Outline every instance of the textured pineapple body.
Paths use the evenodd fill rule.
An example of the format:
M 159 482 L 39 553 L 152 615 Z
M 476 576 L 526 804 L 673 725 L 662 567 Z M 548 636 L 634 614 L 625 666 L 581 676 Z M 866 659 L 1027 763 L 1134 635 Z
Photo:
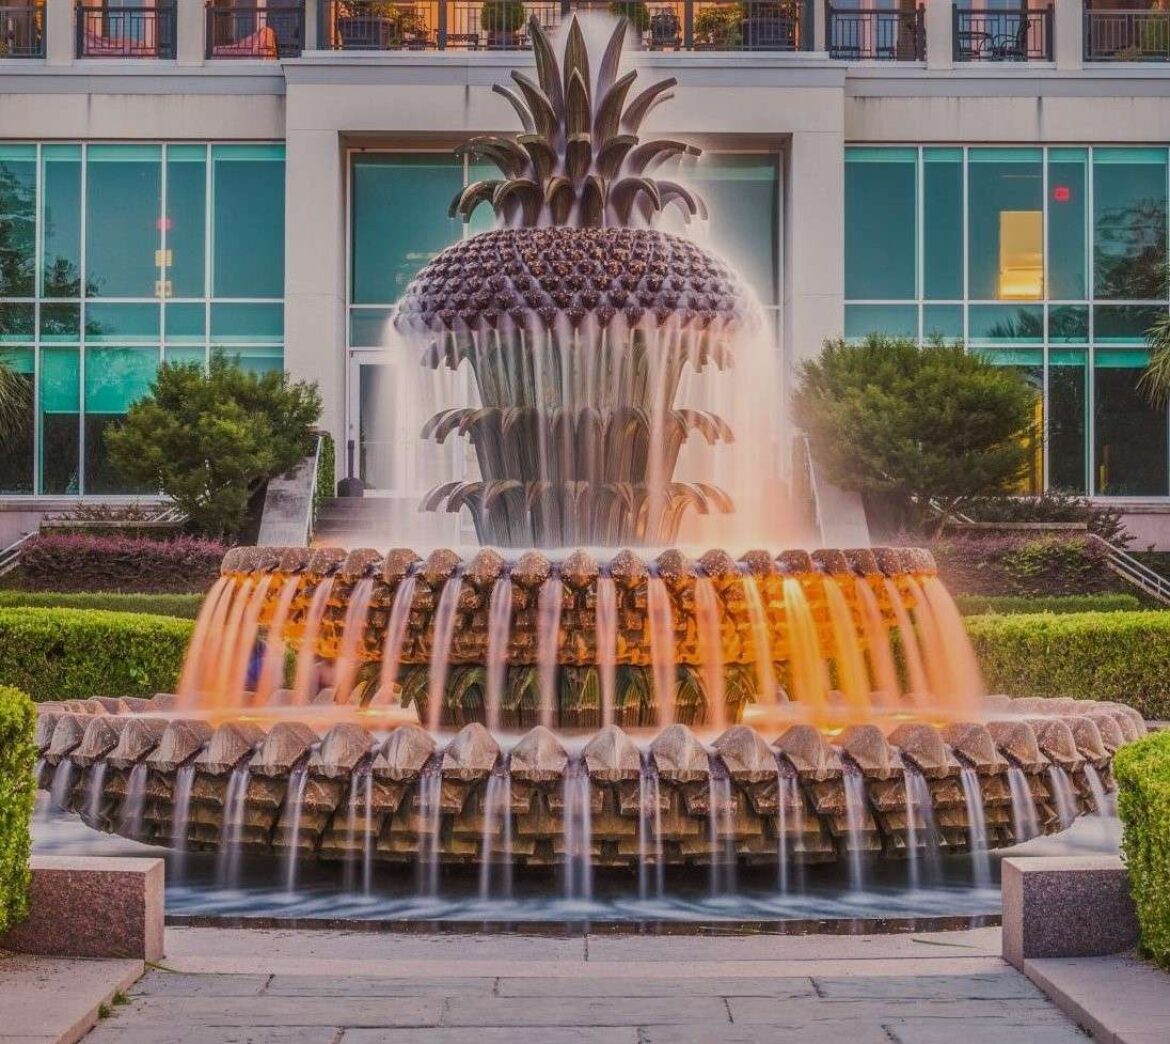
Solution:
M 544 228 L 507 228 L 482 233 L 448 248 L 426 266 L 411 283 L 399 307 L 398 326 L 405 331 L 465 331 L 513 326 L 554 328 L 564 320 L 574 329 L 589 321 L 605 329 L 618 320 L 628 327 L 659 328 L 673 324 L 684 329 L 729 333 L 745 322 L 751 313 L 750 300 L 739 278 L 723 261 L 694 242 L 656 229 L 548 227 Z

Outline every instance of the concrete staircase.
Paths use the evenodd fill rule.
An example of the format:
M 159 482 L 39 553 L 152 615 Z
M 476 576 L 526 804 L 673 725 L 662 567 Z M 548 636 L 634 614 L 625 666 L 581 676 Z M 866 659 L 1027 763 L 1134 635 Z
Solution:
M 442 544 L 453 546 L 476 542 L 472 530 L 461 532 L 459 516 L 443 513 L 419 512 L 417 496 L 368 496 L 359 498 L 330 498 L 321 502 L 312 543 L 316 545 L 348 548 L 371 547 L 383 550 L 393 547 L 432 547 Z

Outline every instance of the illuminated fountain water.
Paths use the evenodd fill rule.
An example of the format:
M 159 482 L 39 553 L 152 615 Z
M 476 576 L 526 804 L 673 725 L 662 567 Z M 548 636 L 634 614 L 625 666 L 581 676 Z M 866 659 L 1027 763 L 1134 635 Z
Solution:
M 191 852 L 218 852 L 221 884 L 236 887 L 246 853 L 282 857 L 289 892 L 309 862 L 359 867 L 367 894 L 379 867 L 414 868 L 420 897 L 435 899 L 446 867 L 472 869 L 484 901 L 509 898 L 515 869 L 561 875 L 567 898 L 587 903 L 599 871 L 628 872 L 646 899 L 661 897 L 668 865 L 708 879 L 715 898 L 735 891 L 742 872 L 761 867 L 785 894 L 811 863 L 847 866 L 853 891 L 868 887 L 874 864 L 911 857 L 915 876 L 945 854 L 973 853 L 978 881 L 987 881 L 989 852 L 1108 807 L 1111 754 L 1146 728 L 1134 711 L 1106 702 L 985 697 L 961 620 L 929 554 L 911 549 L 786 550 L 768 424 L 777 410 L 757 308 L 731 266 L 695 241 L 650 226 L 664 209 L 702 219 L 704 203 L 681 183 L 656 176 L 666 161 L 698 151 L 683 142 L 642 136 L 641 123 L 673 85 L 665 80 L 630 98 L 636 74 L 621 73 L 622 24 L 595 58 L 577 21 L 570 22 L 561 64 L 541 28 L 530 27 L 538 73 L 499 90 L 524 124 L 520 136 L 474 139 L 465 151 L 500 167 L 502 177 L 473 182 L 452 205 L 463 218 L 486 202 L 501 227 L 459 242 L 425 267 L 408 289 L 396 318 L 402 351 L 416 351 L 424 374 L 458 375 L 470 393 L 420 425 L 426 440 L 468 439 L 478 475 L 455 479 L 440 474 L 422 509 L 467 513 L 483 546 L 464 552 L 448 549 L 236 548 L 200 612 L 177 692 L 150 701 L 101 699 L 43 706 L 38 728 L 39 779 L 59 806 L 85 812 L 90 825 Z M 741 553 L 704 549 L 712 532 Z

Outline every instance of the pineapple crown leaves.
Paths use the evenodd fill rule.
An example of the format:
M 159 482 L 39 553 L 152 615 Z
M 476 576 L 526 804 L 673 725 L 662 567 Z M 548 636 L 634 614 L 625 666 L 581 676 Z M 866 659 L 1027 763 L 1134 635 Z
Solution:
M 575 16 L 570 22 L 562 63 L 558 61 L 546 32 L 534 16 L 528 25 L 536 64 L 536 80 L 514 70 L 515 89 L 499 84 L 492 89 L 512 104 L 524 130 L 514 137 L 483 135 L 470 140 L 456 152 L 494 163 L 503 177 L 475 181 L 455 195 L 449 214 L 467 221 L 481 204 L 488 203 L 503 226 L 573 225 L 578 227 L 649 226 L 657 214 L 674 204 L 686 218 L 708 216 L 704 201 L 681 184 L 648 176 L 664 161 L 686 155 L 698 156 L 701 150 L 685 142 L 658 138 L 641 141 L 638 131 L 653 106 L 669 99 L 677 81 L 672 77 L 653 84 L 625 104 L 638 73 L 617 74 L 629 20 L 620 17 L 604 51 L 594 85 L 585 37 Z

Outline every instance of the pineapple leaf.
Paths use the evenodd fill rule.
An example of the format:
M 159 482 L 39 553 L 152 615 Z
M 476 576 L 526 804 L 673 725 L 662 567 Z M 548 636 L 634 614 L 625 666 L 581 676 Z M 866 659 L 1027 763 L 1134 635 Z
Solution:
M 531 114 L 524 102 L 512 89 L 497 83 L 493 88 L 493 92 L 505 98 L 511 105 L 516 112 L 526 133 L 534 133 L 536 125 Z
M 536 127 L 536 132 L 551 141 L 555 141 L 559 127 L 559 116 L 550 99 L 539 86 L 521 72 L 513 70 L 511 74 L 514 81 L 520 89 L 532 114 Z
M 657 184 L 652 180 L 640 177 L 626 177 L 617 182 L 611 190 L 610 201 L 620 222 L 624 224 L 628 224 L 633 207 L 639 196 L 645 194 L 654 210 L 660 210 L 662 204 Z
M 578 70 L 574 70 L 567 78 L 566 89 L 566 103 L 565 128 L 567 140 L 571 141 L 583 134 L 589 135 L 591 120 L 591 104 L 587 82 Z
M 573 18 L 570 25 L 564 54 L 563 67 L 566 108 L 566 122 L 569 128 L 569 134 L 573 133 L 572 116 L 572 81 L 578 77 L 584 87 L 586 113 L 591 113 L 590 74 L 588 49 L 578 19 Z
M 654 139 L 640 144 L 629 153 L 628 160 L 628 172 L 635 175 L 642 175 L 653 164 L 657 164 L 670 157 L 688 154 L 692 154 L 692 146 L 680 141 L 668 139 Z
M 564 96 L 562 90 L 558 63 L 547 34 L 537 17 L 533 15 L 529 21 L 530 37 L 533 45 L 534 55 L 540 87 L 550 102 L 557 120 L 564 114 Z
M 620 126 L 623 105 L 631 87 L 637 78 L 636 71 L 629 71 L 601 94 L 601 99 L 593 124 L 594 138 L 599 146 L 605 146 L 616 136 Z
M 599 67 L 597 89 L 598 95 L 604 97 L 615 82 L 629 22 L 628 18 L 623 15 L 619 18 L 605 50 Z
M 658 184 L 663 208 L 673 203 L 679 208 L 688 224 L 691 217 L 698 214 L 700 203 L 693 193 L 678 183 L 667 181 L 659 181 Z
M 492 198 L 492 204 L 497 213 L 504 213 L 505 217 L 510 217 L 514 212 L 516 207 L 522 208 L 523 216 L 526 224 L 534 224 L 538 217 L 543 199 L 540 186 L 533 180 L 517 178 L 499 183 Z
M 533 169 L 535 180 L 543 184 L 552 173 L 557 164 L 558 156 L 555 150 L 545 137 L 535 134 L 524 134 L 517 138 L 518 143 L 525 149 L 529 156 Z
M 566 143 L 565 162 L 566 173 L 571 180 L 576 182 L 582 179 L 589 171 L 592 165 L 592 144 L 590 135 L 586 133 L 577 133 L 572 135 Z
M 510 139 L 490 135 L 474 137 L 456 149 L 456 154 L 488 159 L 496 165 L 506 177 L 515 178 L 525 173 L 530 161 L 528 153 L 516 142 Z
M 638 138 L 633 135 L 617 135 L 606 140 L 597 156 L 595 166 L 599 175 L 606 179 L 611 179 L 618 173 L 627 154 L 638 143 Z
M 474 182 L 458 193 L 452 203 L 449 210 L 449 217 L 461 217 L 464 222 L 469 221 L 473 212 L 480 203 L 491 200 L 496 190 L 503 183 L 499 178 Z
M 631 133 L 635 134 L 639 131 L 642 121 L 655 103 L 661 100 L 666 100 L 666 92 L 677 85 L 677 80 L 671 77 L 653 84 L 635 98 L 626 109 L 622 119 L 622 128 Z

